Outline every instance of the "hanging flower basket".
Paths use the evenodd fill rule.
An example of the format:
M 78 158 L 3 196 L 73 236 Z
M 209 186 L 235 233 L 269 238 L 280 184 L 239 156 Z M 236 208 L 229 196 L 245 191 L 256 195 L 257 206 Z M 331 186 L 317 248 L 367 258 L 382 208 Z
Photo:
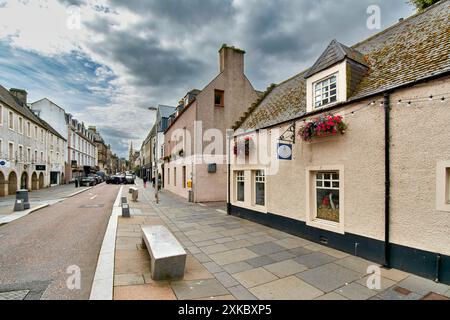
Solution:
M 315 137 L 334 136 L 340 134 L 345 134 L 347 126 L 343 120 L 342 116 L 325 115 L 327 116 L 322 116 L 311 121 L 306 123 L 299 131 L 299 136 L 305 141 L 311 141 Z
M 249 155 L 252 142 L 252 140 L 249 136 L 244 139 L 244 143 L 240 142 L 235 142 L 234 151 L 234 155 L 237 156 L 243 152 L 245 152 L 246 157 L 247 156 Z

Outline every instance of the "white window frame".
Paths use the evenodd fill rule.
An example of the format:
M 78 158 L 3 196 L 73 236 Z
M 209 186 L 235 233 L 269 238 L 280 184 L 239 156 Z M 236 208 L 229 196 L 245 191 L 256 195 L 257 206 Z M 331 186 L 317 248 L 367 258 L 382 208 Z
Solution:
M 34 160 L 33 158 L 34 161 L 32 162 L 37 163 L 38 161 L 38 151 L 36 148 L 34 151 Z
M 345 232 L 344 225 L 345 227 L 345 189 L 344 191 L 345 174 L 343 165 L 336 165 L 332 166 L 325 166 L 307 167 L 306 170 L 306 213 L 307 211 L 306 220 L 307 225 L 313 227 L 337 233 L 344 234 Z M 320 219 L 317 218 L 317 205 L 316 174 L 320 172 L 330 173 L 333 172 L 339 174 L 339 223 Z
M 23 135 L 24 133 L 24 121 L 23 117 L 19 116 L 18 117 L 18 133 Z
M 26 160 L 27 163 L 31 163 L 32 158 L 31 160 L 32 155 L 31 152 L 31 148 L 29 147 L 27 147 Z
M 267 178 L 266 173 L 264 169 L 260 169 L 258 170 L 253 170 L 252 174 L 253 186 L 254 191 L 253 194 L 253 205 L 259 207 L 265 208 L 267 205 Z M 256 202 L 256 189 L 257 184 L 264 184 L 264 205 L 258 204 Z M 263 173 L 263 175 L 258 175 L 259 171 Z
M 14 131 L 15 128 L 14 123 L 14 112 L 10 111 L 8 113 L 8 128 L 13 131 Z
M 8 160 L 11 161 L 15 160 L 15 149 L 14 142 L 10 141 L 8 141 Z M 10 154 L 10 146 L 12 146 L 12 154 Z
M 27 121 L 26 124 L 27 137 L 31 137 L 31 122 L 29 121 Z
M 245 203 L 246 196 L 245 191 L 246 184 L 245 179 L 245 171 L 243 170 L 236 170 L 235 173 L 235 188 L 236 186 L 235 195 L 235 201 L 241 203 Z M 239 200 L 238 197 L 238 185 L 241 181 L 244 185 L 243 184 L 244 194 L 244 198 L 243 200 Z
M 37 125 L 33 126 L 35 127 L 34 130 L 35 137 L 34 137 L 37 142 L 38 138 L 38 126 Z
M 437 176 L 436 183 L 436 207 L 438 211 L 450 212 L 450 160 L 448 161 L 444 161 L 438 162 L 437 167 L 436 178 Z
M 313 109 L 318 109 L 334 104 L 338 102 L 339 93 L 338 90 L 339 82 L 338 72 L 333 74 L 313 83 Z M 324 82 L 328 82 L 328 85 L 324 87 L 328 89 L 325 93 L 323 90 L 324 86 L 323 87 Z M 320 96 L 320 101 L 316 100 L 318 96 L 317 93 L 319 89 L 321 91 Z M 331 78 L 335 78 L 335 83 L 331 83 Z M 334 90 L 337 92 L 333 95 L 329 95 Z M 329 100 L 326 104 L 322 102 L 327 99 Z M 335 101 L 331 101 L 331 97 L 335 97 Z M 333 89 L 329 88 L 334 84 L 335 88 Z M 319 106 L 316 106 L 317 102 L 321 102 Z M 324 94 L 328 94 L 328 97 L 324 97 Z M 321 84 L 321 88 L 317 87 Z

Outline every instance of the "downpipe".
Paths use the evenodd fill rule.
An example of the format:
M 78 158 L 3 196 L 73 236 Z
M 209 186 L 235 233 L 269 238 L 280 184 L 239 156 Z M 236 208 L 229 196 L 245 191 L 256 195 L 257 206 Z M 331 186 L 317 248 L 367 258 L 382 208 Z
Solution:
M 391 179 L 390 168 L 391 170 L 390 157 L 390 116 L 391 109 L 390 102 L 390 92 L 385 92 L 383 99 L 384 110 L 385 126 L 385 225 L 384 256 L 384 267 L 388 269 L 391 268 L 390 245 L 390 219 L 391 185 Z

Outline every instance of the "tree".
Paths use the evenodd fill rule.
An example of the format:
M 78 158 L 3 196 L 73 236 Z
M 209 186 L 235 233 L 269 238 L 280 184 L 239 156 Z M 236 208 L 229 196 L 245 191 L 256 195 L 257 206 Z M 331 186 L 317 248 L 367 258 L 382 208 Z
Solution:
M 441 0 L 409 0 L 412 4 L 416 6 L 419 11 L 422 11 L 432 5 L 440 1 Z

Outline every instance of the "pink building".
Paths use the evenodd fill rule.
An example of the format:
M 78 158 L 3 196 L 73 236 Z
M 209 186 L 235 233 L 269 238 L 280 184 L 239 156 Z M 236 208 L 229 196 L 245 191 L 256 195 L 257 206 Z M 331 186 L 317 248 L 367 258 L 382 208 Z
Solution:
M 188 93 L 180 103 L 175 114 L 171 117 L 168 128 L 165 133 L 165 160 L 163 176 L 164 182 L 164 187 L 168 190 L 185 198 L 195 202 L 203 202 L 226 201 L 227 195 L 226 131 L 232 127 L 242 113 L 258 98 L 258 93 L 244 74 L 244 51 L 224 44 L 219 52 L 220 64 L 220 73 L 202 90 L 194 90 Z

